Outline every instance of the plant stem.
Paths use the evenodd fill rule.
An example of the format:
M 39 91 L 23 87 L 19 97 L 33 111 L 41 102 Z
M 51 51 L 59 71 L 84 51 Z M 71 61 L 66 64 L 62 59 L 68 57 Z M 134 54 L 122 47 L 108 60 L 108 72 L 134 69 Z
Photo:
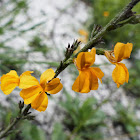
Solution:
M 80 52 L 84 52 L 93 47 L 94 47 L 94 42 L 95 44 L 98 40 L 99 39 L 101 38 L 109 31 L 116 29 L 117 28 L 111 28 L 116 26 L 117 26 L 117 25 L 123 18 L 127 16 L 127 15 L 135 5 L 139 2 L 140 2 L 140 0 L 132 0 L 125 8 L 110 21 L 103 29 L 102 27 L 102 30 L 97 33 L 94 38 L 85 45 L 74 57 L 76 57 Z
M 14 126 L 19 122 L 21 118 L 20 117 L 16 117 L 12 122 L 12 123 L 9 124 L 5 130 L 1 133 L 0 138 L 0 139 L 8 135 L 8 132 L 13 129 Z
M 25 119 L 23 117 L 27 116 L 28 114 L 28 112 L 31 107 L 30 103 L 21 113 L 19 113 L 17 117 L 5 128 L 6 129 L 2 131 L 0 135 L 0 139 L 7 136 L 11 130 L 12 130 L 15 125 L 16 127 L 16 125 L 19 121 Z
M 118 27 L 119 22 L 124 20 L 128 19 L 128 14 L 132 12 L 131 10 L 139 1 L 140 3 L 140 0 L 132 0 L 129 4 L 124 7 L 122 11 L 115 16 L 110 22 L 95 35 L 81 50 L 73 56 L 72 55 L 69 59 L 65 60 L 65 58 L 60 64 L 56 71 L 56 73 L 55 77 L 56 77 L 68 66 L 72 63 L 73 63 L 73 59 L 77 57 L 77 55 L 81 52 L 85 52 L 89 49 L 93 48 L 97 44 L 98 40 L 102 38 L 105 34 L 112 30 L 114 30 L 120 27 L 119 25 Z M 101 49 L 96 49 L 96 54 L 100 55 L 104 55 L 104 51 L 106 50 L 99 48 Z M 125 24 L 127 24 L 126 22 Z

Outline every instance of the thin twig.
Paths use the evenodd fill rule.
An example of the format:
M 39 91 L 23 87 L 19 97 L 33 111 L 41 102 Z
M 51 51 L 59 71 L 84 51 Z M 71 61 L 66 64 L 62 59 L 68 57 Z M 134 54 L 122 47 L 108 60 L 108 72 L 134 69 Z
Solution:
M 13 127 L 16 126 L 17 123 L 21 121 L 19 120 L 23 120 L 26 115 L 27 117 L 28 113 L 28 112 L 31 107 L 30 103 L 21 113 L 19 113 L 17 117 L 5 128 L 6 129 L 2 131 L 0 135 L 0 139 L 7 136 L 9 133 L 9 131 L 13 130 Z

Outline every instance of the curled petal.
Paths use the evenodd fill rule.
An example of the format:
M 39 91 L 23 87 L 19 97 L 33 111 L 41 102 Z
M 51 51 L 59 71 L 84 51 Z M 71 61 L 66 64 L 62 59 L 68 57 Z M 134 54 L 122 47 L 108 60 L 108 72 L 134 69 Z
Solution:
M 1 78 L 1 89 L 4 93 L 5 94 L 7 95 L 11 93 L 15 88 L 15 87 L 19 85 L 19 78 L 16 71 L 15 70 L 11 70 L 10 72 L 5 75 L 4 74 Z
M 20 96 L 24 99 L 24 103 L 27 104 L 29 104 L 33 102 L 33 101 L 37 96 L 38 95 L 43 92 L 43 90 L 41 86 L 34 86 L 26 89 L 22 89 L 20 93 Z
M 94 68 L 91 68 L 94 74 L 100 79 L 100 80 L 102 84 L 102 79 L 104 75 L 104 74 L 101 70 L 101 69 L 97 67 L 92 67 Z
M 120 88 L 118 87 L 124 83 L 124 82 L 128 82 L 129 76 L 128 70 L 127 69 L 124 64 L 120 63 L 117 63 L 115 68 L 112 73 L 112 77 L 114 82 L 116 83 L 118 88 Z
M 48 69 L 44 72 L 43 72 L 40 78 L 40 84 L 44 89 L 45 87 L 47 82 L 51 80 L 52 80 L 52 79 L 55 75 L 55 73 L 53 69 Z
M 48 98 L 45 92 L 41 92 L 43 93 L 38 94 L 34 100 L 31 104 L 32 108 L 33 108 L 41 112 L 41 111 L 45 111 L 47 107 L 48 103 Z
M 61 83 L 60 84 L 60 79 L 58 78 L 54 78 L 53 80 L 46 84 L 45 89 L 45 91 L 51 94 L 54 94 L 60 91 L 62 88 L 63 87 Z
M 37 79 L 29 74 L 29 75 L 24 74 L 20 76 L 20 81 L 19 88 L 24 89 L 30 88 L 30 87 L 39 85 L 39 83 Z
M 59 92 L 63 87 L 63 86 L 60 82 L 54 89 L 47 91 L 47 92 L 51 94 L 55 94 Z
M 13 76 L 17 78 L 19 78 L 19 76 L 18 76 L 16 71 L 15 70 L 11 70 L 10 72 L 5 75 Z
M 131 43 L 126 43 L 128 44 L 120 43 L 120 42 L 116 44 L 114 48 L 114 53 L 116 61 L 119 62 L 124 59 L 125 59 L 129 58 L 133 47 L 133 44 Z
M 72 90 L 76 91 L 74 92 L 86 93 L 90 92 L 90 83 L 89 78 L 90 74 L 89 71 L 79 71 L 79 75 L 75 81 L 72 87 Z
M 90 51 L 92 52 L 83 52 L 79 53 L 76 59 L 76 64 L 79 70 L 80 68 L 80 70 L 90 67 L 92 64 L 93 66 L 93 64 L 95 60 L 96 49 L 94 48 Z
M 27 71 L 23 72 L 20 76 L 27 75 L 31 75 L 31 73 L 35 72 L 33 71 Z

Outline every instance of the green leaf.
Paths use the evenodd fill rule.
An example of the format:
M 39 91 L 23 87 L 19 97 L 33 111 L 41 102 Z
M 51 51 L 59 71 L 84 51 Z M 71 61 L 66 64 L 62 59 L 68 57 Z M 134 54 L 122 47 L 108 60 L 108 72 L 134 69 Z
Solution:
M 62 125 L 60 123 L 56 123 L 54 126 L 54 127 L 52 135 L 51 140 L 66 140 L 66 134 L 64 132 Z

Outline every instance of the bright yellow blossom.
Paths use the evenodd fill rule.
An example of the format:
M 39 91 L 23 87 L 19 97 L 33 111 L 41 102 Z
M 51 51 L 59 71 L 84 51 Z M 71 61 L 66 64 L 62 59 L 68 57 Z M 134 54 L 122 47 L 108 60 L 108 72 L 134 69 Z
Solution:
M 104 11 L 103 14 L 104 17 L 108 17 L 110 13 L 108 11 Z
M 9 73 L 5 74 L 1 77 L 1 89 L 4 93 L 5 94 L 7 95 L 11 93 L 16 87 L 17 86 L 19 85 L 19 80 L 20 82 L 19 77 L 20 76 L 18 76 L 16 71 L 15 70 L 11 70 Z
M 1 77 L 1 89 L 4 93 L 4 94 L 8 95 L 9 94 L 18 86 L 19 86 L 20 81 L 20 77 L 18 76 L 16 71 L 15 70 L 11 70 L 9 73 L 5 74 Z M 22 74 L 23 75 L 28 75 L 33 72 L 30 71 L 27 71 Z
M 56 94 L 57 93 L 61 90 L 63 86 L 60 82 L 60 79 L 58 78 L 51 79 L 55 76 L 53 69 L 49 69 L 42 73 L 42 74 L 40 78 L 40 84 L 39 82 L 35 77 L 31 76 L 31 74 L 30 73 L 25 75 L 25 74 L 20 76 L 20 81 L 19 88 L 21 88 L 20 96 L 24 99 L 24 103 L 27 104 L 31 104 L 32 108 L 33 108 L 39 111 L 45 111 L 47 107 L 48 103 L 48 98 L 46 93 L 52 94 Z
M 101 80 L 104 75 L 104 73 L 99 69 L 101 68 L 95 67 L 91 67 L 94 63 L 95 59 L 96 49 L 94 48 L 90 51 L 92 52 L 83 52 L 79 53 L 76 59 L 74 60 L 77 68 L 79 72 L 79 75 L 75 81 L 72 87 L 72 90 L 76 91 L 74 92 L 87 93 L 91 91 L 89 90 L 97 90 L 98 88 L 98 77 L 102 83 L 102 80 Z
M 105 55 L 112 64 L 116 65 L 116 67 L 112 73 L 112 77 L 114 82 L 116 83 L 118 88 L 120 88 L 118 87 L 126 82 L 128 83 L 129 78 L 129 74 L 128 70 L 125 65 L 126 64 L 120 63 L 119 63 L 121 60 L 129 58 L 133 47 L 133 44 L 131 43 L 126 43 L 128 44 L 120 43 L 120 42 L 116 44 L 114 48 L 114 51 L 105 51 Z

